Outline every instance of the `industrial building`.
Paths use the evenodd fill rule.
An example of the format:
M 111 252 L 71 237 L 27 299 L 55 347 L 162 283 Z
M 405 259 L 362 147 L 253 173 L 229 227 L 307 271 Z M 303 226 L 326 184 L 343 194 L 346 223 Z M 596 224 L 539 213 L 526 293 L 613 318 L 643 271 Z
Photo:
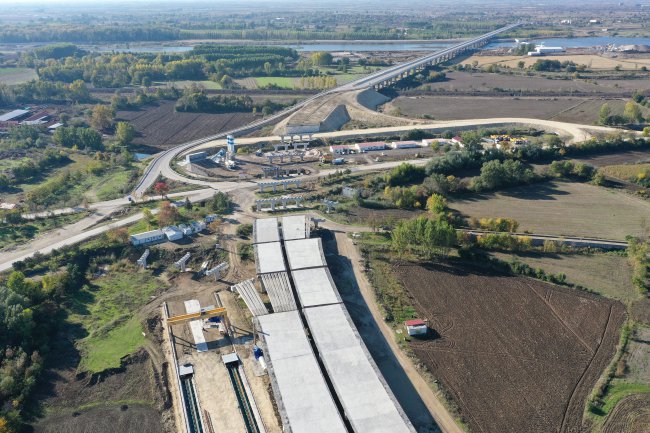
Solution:
M 201 161 L 207 159 L 207 152 L 203 151 L 199 152 L 193 153 L 186 155 L 186 163 L 193 163 Z

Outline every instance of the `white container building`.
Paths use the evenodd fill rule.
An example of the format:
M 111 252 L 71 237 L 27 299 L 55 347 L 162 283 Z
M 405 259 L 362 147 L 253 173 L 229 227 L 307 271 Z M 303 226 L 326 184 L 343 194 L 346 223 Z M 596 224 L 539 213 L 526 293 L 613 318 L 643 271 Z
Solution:
M 149 245 L 165 241 L 165 235 L 162 230 L 156 229 L 158 230 L 154 230 L 135 234 L 130 237 L 132 245 L 136 246 L 141 245 Z

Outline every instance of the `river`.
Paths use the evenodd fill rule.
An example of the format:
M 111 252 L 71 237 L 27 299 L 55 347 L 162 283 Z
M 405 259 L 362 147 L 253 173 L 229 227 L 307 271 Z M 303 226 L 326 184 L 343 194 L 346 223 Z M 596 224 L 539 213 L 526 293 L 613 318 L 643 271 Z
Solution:
M 431 51 L 443 49 L 452 45 L 453 41 L 437 41 L 345 41 L 294 43 L 284 44 L 272 43 L 278 45 L 293 48 L 301 52 L 326 51 L 330 52 L 411 51 Z M 626 45 L 637 44 L 650 45 L 650 37 L 641 38 L 610 36 L 599 36 L 595 37 L 533 39 L 529 41 L 538 44 L 544 43 L 548 46 L 561 46 L 567 48 L 590 47 L 597 47 L 611 45 Z M 106 52 L 115 51 L 122 52 L 183 53 L 191 51 L 194 44 L 190 43 L 186 45 L 174 44 L 115 44 L 80 46 L 91 51 Z M 514 45 L 512 41 L 500 41 L 488 44 L 486 48 L 493 48 Z M 255 44 L 264 45 L 264 41 L 255 42 L 248 41 L 244 42 L 251 45 Z

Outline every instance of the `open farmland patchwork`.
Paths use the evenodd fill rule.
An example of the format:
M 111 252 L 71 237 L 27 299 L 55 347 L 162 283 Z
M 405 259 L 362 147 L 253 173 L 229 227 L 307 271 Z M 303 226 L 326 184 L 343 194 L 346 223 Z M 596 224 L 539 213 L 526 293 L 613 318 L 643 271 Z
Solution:
M 473 432 L 525 433 L 580 432 L 585 400 L 614 353 L 625 314 L 624 306 L 617 302 L 526 278 L 484 274 L 460 266 L 442 265 L 405 265 L 396 267 L 397 277 L 410 294 L 416 311 L 438 335 L 432 339 L 413 340 L 409 343 L 413 352 L 450 393 L 460 409 L 461 414 Z
M 128 121 L 133 124 L 137 132 L 135 144 L 161 149 L 166 149 L 173 145 L 178 144 L 227 131 L 252 122 L 255 118 L 254 114 L 248 112 L 211 114 L 201 113 L 186 113 L 174 111 L 174 102 L 163 102 L 157 105 L 145 107 L 136 111 L 119 111 L 116 115 L 117 120 Z
M 467 217 L 498 217 L 513 218 L 520 223 L 519 230 L 533 233 L 569 236 L 579 236 L 619 240 L 624 240 L 627 235 L 643 236 L 650 212 L 650 203 L 621 193 L 588 184 L 580 183 L 559 182 L 553 181 L 506 189 L 498 193 L 474 194 L 450 201 L 450 208 L 457 210 Z
M 625 100 L 612 99 L 607 101 L 599 98 L 545 97 L 513 97 L 509 96 L 497 97 L 456 96 L 400 96 L 384 107 L 384 111 L 389 112 L 394 109 L 398 109 L 400 114 L 409 117 L 431 116 L 434 120 L 453 120 L 504 117 L 518 117 L 544 119 L 573 123 L 593 124 L 599 119 L 599 110 L 606 101 L 614 114 L 622 114 L 624 110 Z

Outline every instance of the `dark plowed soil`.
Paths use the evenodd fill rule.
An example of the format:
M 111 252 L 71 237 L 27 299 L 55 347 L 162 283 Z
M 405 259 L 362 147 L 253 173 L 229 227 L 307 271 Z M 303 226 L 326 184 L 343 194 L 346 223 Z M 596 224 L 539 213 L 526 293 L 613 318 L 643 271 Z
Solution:
M 602 433 L 650 433 L 650 394 L 642 394 L 640 395 L 632 395 L 625 398 L 619 403 L 611 413 L 602 429 Z
M 446 265 L 405 265 L 396 268 L 397 276 L 411 295 L 418 314 L 427 321 L 435 338 L 411 341 L 411 349 L 451 394 L 472 432 L 493 433 L 575 433 L 583 431 L 582 416 L 586 398 L 613 355 L 625 314 L 624 305 L 610 300 L 526 278 L 484 274 L 466 267 Z
M 256 117 L 251 113 L 221 113 L 217 114 L 201 113 L 184 113 L 175 111 L 173 102 L 165 101 L 156 105 L 146 106 L 136 111 L 118 111 L 115 118 L 119 121 L 128 121 L 133 124 L 137 132 L 134 143 L 145 148 L 151 148 L 151 151 L 162 150 L 178 144 L 224 132 L 252 122 Z

